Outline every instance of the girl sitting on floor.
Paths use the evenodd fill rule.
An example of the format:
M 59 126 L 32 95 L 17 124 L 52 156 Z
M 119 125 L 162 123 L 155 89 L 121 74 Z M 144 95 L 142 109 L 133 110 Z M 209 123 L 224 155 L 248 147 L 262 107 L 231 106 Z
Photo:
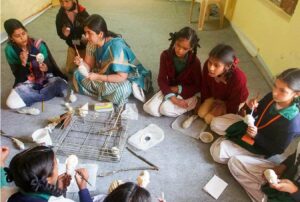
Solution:
M 159 116 L 163 115 L 172 117 L 176 117 L 195 108 L 197 101 L 196 93 L 200 93 L 201 71 L 201 65 L 197 55 L 197 51 L 199 39 L 195 31 L 189 27 L 184 27 L 179 31 L 174 33 L 170 33 L 171 39 L 170 37 L 171 43 L 169 49 L 162 51 L 160 59 L 160 66 L 158 78 L 158 83 L 160 91 L 153 96 L 148 102 L 144 104 L 143 109 L 152 116 Z
M 300 80 L 300 68 L 292 68 L 284 71 L 276 78 L 272 92 L 267 94 L 264 98 L 257 103 L 256 99 L 252 99 L 247 102 L 245 106 L 247 109 L 248 114 L 253 110 L 254 124 L 245 123 L 242 116 L 234 114 L 227 114 L 213 119 L 211 125 L 211 129 L 219 135 L 226 135 L 226 138 L 222 137 L 218 139 L 211 145 L 210 152 L 215 161 L 221 163 L 226 163 L 232 156 L 243 155 L 261 157 L 269 157 L 273 155 L 283 153 L 286 148 L 293 139 L 300 134 L 300 116 L 299 112 Z
M 65 173 L 58 176 L 58 163 L 52 149 L 45 146 L 37 146 L 23 151 L 14 156 L 9 165 L 9 168 L 4 168 L 7 174 L 8 183 L 14 181 L 19 190 L 18 192 L 9 197 L 8 202 L 44 202 L 48 201 L 63 202 L 71 202 L 74 200 L 67 199 L 62 196 L 66 191 L 67 186 L 69 186 L 71 177 Z M 79 188 L 79 194 L 80 202 L 93 202 L 87 188 L 86 181 L 78 174 L 75 175 L 77 184 Z M 84 169 L 78 169 L 77 171 L 86 179 L 88 179 L 88 172 Z
M 250 156 L 239 155 L 231 157 L 228 163 L 228 167 L 231 173 L 235 178 L 241 185 L 245 190 L 253 202 L 259 201 L 278 202 L 295 202 L 300 201 L 300 143 L 298 143 L 298 147 L 295 153 L 291 155 L 285 160 L 280 164 L 275 164 L 275 163 L 265 159 L 252 157 Z M 267 183 L 265 178 L 263 174 L 266 169 L 270 169 L 274 170 L 279 180 L 278 184 Z
M 212 119 L 215 117 L 223 115 L 227 113 L 237 113 L 241 103 L 245 102 L 248 96 L 247 81 L 245 74 L 241 70 L 238 66 L 238 60 L 232 47 L 228 45 L 219 44 L 210 51 L 208 60 L 204 63 L 203 72 L 201 87 L 201 104 L 198 110 L 198 116 L 203 119 L 208 124 L 210 124 Z M 185 121 L 192 123 L 188 120 L 190 119 L 194 120 L 197 116 L 195 114 Z
M 100 100 L 107 100 L 119 106 L 125 103 L 132 92 L 133 87 L 135 86 L 138 92 L 142 93 L 143 90 L 148 91 L 151 86 L 151 72 L 145 69 L 137 59 L 133 52 L 123 39 L 118 35 L 112 32 L 108 31 L 105 20 L 99 15 L 93 14 L 87 18 L 84 28 L 87 40 L 88 40 L 86 55 L 83 62 L 81 58 L 77 56 L 74 61 L 78 65 L 84 65 L 88 72 L 84 75 L 81 70 L 74 73 L 74 86 L 76 90 L 82 94 L 84 94 L 96 97 Z
M 56 96 L 60 97 L 64 97 L 64 92 L 67 88 L 67 83 L 64 79 L 66 78 L 61 72 L 55 62 L 45 42 L 39 40 L 35 40 L 29 37 L 26 29 L 21 22 L 15 19 L 9 19 L 4 22 L 4 27 L 7 33 L 9 40 L 5 49 L 5 56 L 15 78 L 14 86 L 9 95 L 6 102 L 7 106 L 12 109 L 21 109 L 17 112 L 35 115 L 39 114 L 39 110 L 34 108 L 28 107 L 34 103 L 49 100 Z

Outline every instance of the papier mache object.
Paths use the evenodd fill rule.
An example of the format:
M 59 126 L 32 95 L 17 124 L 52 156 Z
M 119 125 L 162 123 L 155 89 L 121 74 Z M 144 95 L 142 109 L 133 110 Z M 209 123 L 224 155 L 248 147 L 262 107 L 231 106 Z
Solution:
M 255 121 L 254 117 L 250 114 L 247 114 L 244 118 L 244 122 L 249 126 L 254 126 Z
M 81 107 L 79 109 L 79 113 L 80 117 L 84 117 L 88 114 L 89 104 L 87 103 L 85 104 Z
M 141 187 L 146 188 L 147 186 L 150 182 L 150 175 L 148 171 L 144 170 L 144 172 L 143 170 L 137 178 L 137 184 Z
M 266 169 L 264 172 L 264 175 L 267 180 L 270 184 L 278 184 L 278 179 L 277 175 L 274 170 L 270 169 Z
M 89 73 L 89 69 L 88 71 L 89 68 L 87 64 L 86 64 L 81 58 L 80 63 L 78 67 L 79 72 L 85 77 L 87 77 Z
M 66 160 L 66 173 L 69 175 L 74 176 L 76 167 L 78 163 L 78 157 L 75 155 L 70 155 Z
M 182 123 L 182 128 L 186 129 L 186 128 L 190 127 L 194 120 L 198 118 L 198 115 L 193 115 L 191 116 Z
M 36 59 L 39 64 L 42 64 L 44 62 L 44 58 L 45 59 L 43 54 L 42 53 L 38 53 L 36 56 Z

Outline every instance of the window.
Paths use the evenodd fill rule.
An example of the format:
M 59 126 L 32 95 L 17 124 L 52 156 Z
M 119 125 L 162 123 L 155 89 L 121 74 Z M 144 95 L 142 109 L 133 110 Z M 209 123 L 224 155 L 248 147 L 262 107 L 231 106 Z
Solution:
M 288 14 L 291 15 L 293 15 L 295 8 L 298 2 L 298 0 L 269 0 L 275 4 Z

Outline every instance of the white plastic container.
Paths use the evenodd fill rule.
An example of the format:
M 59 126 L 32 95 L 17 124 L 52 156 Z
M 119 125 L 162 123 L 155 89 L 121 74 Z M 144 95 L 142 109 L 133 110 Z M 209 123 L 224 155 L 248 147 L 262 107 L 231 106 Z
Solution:
M 162 129 L 156 125 L 154 124 L 150 124 L 150 125 L 143 129 L 138 131 L 138 132 L 133 135 L 128 139 L 128 143 L 136 148 L 144 151 L 156 145 L 162 141 L 163 141 L 164 137 L 164 133 Z

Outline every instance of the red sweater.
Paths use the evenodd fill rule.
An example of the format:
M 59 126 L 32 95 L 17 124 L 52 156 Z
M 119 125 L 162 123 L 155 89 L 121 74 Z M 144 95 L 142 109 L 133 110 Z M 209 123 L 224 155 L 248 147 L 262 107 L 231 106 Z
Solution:
M 210 77 L 208 74 L 208 70 L 207 61 L 206 61 L 203 68 L 203 72 L 201 88 L 201 99 L 202 103 L 205 99 L 212 97 L 224 101 L 226 104 L 226 109 L 227 113 L 237 113 L 238 111 L 239 104 L 245 102 L 248 97 L 249 93 L 247 87 L 247 79 L 244 73 L 238 68 L 234 68 L 231 76 L 227 82 L 227 85 L 222 82 L 216 82 L 214 78 Z
M 171 93 L 170 86 L 174 86 L 181 85 L 182 87 L 182 91 L 180 95 L 185 99 L 189 98 L 193 96 L 200 91 L 201 86 L 201 65 L 199 60 L 197 57 L 193 57 L 193 54 L 189 54 L 187 60 L 186 66 L 180 74 L 176 76 L 175 66 L 173 60 L 174 55 L 174 51 L 165 50 L 161 53 L 160 62 L 160 66 L 158 78 L 158 84 L 161 90 L 164 95 Z

